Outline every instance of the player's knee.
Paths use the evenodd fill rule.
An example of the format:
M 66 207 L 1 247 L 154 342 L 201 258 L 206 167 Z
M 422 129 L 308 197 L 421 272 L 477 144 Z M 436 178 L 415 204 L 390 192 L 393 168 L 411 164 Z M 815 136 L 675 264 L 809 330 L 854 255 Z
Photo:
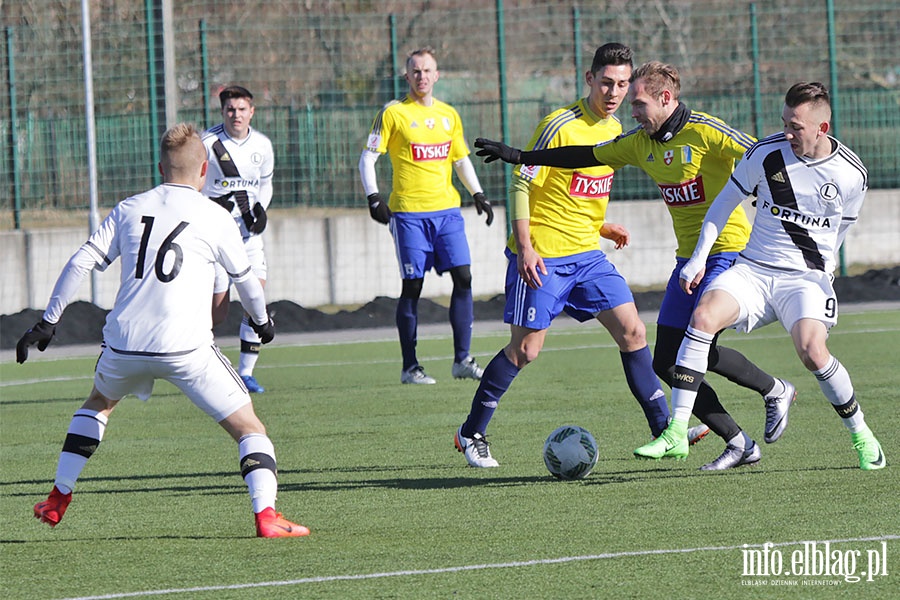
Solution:
M 674 367 L 677 358 L 677 354 L 684 334 L 684 330 L 667 326 L 659 325 L 657 329 L 656 342 L 654 350 L 652 363 L 654 371 L 658 376 L 668 383 L 671 380 L 670 375 Z
M 507 346 L 506 350 L 506 354 L 510 361 L 520 369 L 537 359 L 542 346 L 535 344 L 523 343 L 516 346 Z
M 694 329 L 707 332 L 715 332 L 721 329 L 715 319 L 712 313 L 703 305 L 700 305 L 695 308 L 691 318 L 691 327 Z
M 621 351 L 626 352 L 631 352 L 639 350 L 647 346 L 646 334 L 646 330 L 642 321 L 638 320 L 636 322 L 629 325 L 623 332 L 617 342 Z
M 108 415 L 115 407 L 118 404 L 119 400 L 114 400 L 107 397 L 102 394 L 94 387 L 93 387 L 88 397 L 81 407 Z
M 424 279 L 420 278 L 415 279 L 405 279 L 402 281 L 401 296 L 403 298 L 417 300 L 420 296 L 422 289 Z
M 826 347 L 816 344 L 800 345 L 796 350 L 801 361 L 808 370 L 813 372 L 821 369 L 828 365 L 831 356 Z
M 462 265 L 451 269 L 450 268 L 450 273 L 454 288 L 461 290 L 466 290 L 471 289 L 472 279 L 470 267 L 469 265 Z

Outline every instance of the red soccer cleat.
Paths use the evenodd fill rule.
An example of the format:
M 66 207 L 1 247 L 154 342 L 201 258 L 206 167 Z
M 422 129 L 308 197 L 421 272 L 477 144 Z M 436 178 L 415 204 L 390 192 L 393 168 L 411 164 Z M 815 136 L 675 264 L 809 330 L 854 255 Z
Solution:
M 290 537 L 300 537 L 310 535 L 310 530 L 305 526 L 293 523 L 283 518 L 281 513 L 276 513 L 274 509 L 270 507 L 255 515 L 256 521 L 257 537 L 267 538 Z
M 56 526 L 63 517 L 72 498 L 71 492 L 63 495 L 55 485 L 47 500 L 37 503 L 34 507 L 34 517 L 45 523 L 49 524 L 51 528 Z

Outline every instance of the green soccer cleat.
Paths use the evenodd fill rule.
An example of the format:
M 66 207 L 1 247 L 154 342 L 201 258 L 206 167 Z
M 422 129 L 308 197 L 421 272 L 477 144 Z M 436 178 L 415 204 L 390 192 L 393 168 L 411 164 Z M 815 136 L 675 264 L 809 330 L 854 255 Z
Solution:
M 880 444 L 870 430 L 866 430 L 858 433 L 851 433 L 851 439 L 854 449 L 858 452 L 860 468 L 863 470 L 878 470 L 886 467 L 886 461 Z
M 689 445 L 687 431 L 687 422 L 673 420 L 660 436 L 634 451 L 635 456 L 639 458 L 658 459 L 665 458 L 685 459 L 689 451 Z

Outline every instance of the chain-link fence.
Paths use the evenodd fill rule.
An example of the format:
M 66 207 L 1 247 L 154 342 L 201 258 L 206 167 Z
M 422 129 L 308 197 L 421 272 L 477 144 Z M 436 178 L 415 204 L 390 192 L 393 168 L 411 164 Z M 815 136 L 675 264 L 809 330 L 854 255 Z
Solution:
M 204 0 L 89 3 L 99 199 L 103 208 L 156 183 L 156 144 L 168 120 L 191 120 L 208 127 L 219 120 L 217 90 L 235 82 L 255 92 L 257 108 L 254 125 L 272 138 L 276 150 L 275 206 L 362 207 L 357 161 L 372 119 L 382 104 L 406 92 L 402 74 L 406 52 L 426 44 L 436 48 L 441 76 L 434 93 L 460 110 L 470 143 L 476 136 L 503 137 L 515 145 L 525 144 L 541 116 L 583 94 L 583 76 L 597 45 L 616 40 L 634 47 L 638 62 L 657 58 L 680 67 L 683 101 L 690 107 L 712 113 L 757 136 L 779 130 L 782 94 L 796 80 L 820 80 L 833 89 L 837 134 L 867 162 L 872 188 L 900 188 L 900 2 L 801 0 L 789 2 L 614 0 L 585 3 L 497 0 L 493 4 L 461 1 L 303 1 L 222 3 Z M 7 203 L 3 224 L 15 210 L 86 209 L 89 199 L 82 18 L 80 3 L 25 0 L 4 5 L 0 118 L 2 187 Z M 613 194 L 618 199 L 655 198 L 658 191 L 638 170 L 626 168 L 617 176 Z M 505 170 L 475 163 L 485 189 L 493 198 L 504 198 Z M 619 115 L 626 130 L 634 124 L 625 105 Z M 384 188 L 391 179 L 381 173 Z

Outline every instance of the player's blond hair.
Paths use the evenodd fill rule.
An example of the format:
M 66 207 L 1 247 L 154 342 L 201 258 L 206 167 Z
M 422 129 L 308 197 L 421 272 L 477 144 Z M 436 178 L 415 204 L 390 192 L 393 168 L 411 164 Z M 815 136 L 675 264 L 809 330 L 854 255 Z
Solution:
M 166 180 L 199 173 L 201 165 L 206 158 L 206 151 L 201 141 L 199 129 L 192 123 L 181 122 L 170 128 L 163 134 L 160 144 L 160 161 Z
M 677 100 L 680 95 L 680 77 L 677 69 L 672 65 L 663 63 L 659 61 L 650 61 L 643 64 L 633 72 L 630 79 L 631 84 L 638 79 L 642 80 L 648 94 L 655 98 L 659 96 L 664 90 L 668 90 L 673 94 L 673 99 Z
M 406 69 L 409 70 L 410 61 L 411 61 L 413 57 L 427 55 L 431 56 L 434 61 L 435 59 L 435 64 L 437 64 L 437 59 L 434 48 L 430 46 L 425 46 L 412 51 L 408 54 L 406 62 Z

